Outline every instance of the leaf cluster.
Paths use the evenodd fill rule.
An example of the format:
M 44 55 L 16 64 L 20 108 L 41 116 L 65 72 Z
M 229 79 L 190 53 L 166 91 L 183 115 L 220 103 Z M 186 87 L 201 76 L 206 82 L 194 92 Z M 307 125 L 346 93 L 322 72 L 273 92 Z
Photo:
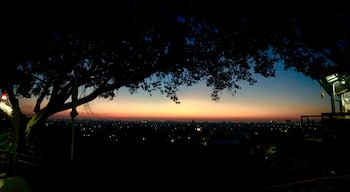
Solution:
M 341 4 L 330 4 L 320 3 L 317 9 L 311 6 L 301 6 L 289 1 L 272 5 L 265 2 L 239 1 L 229 4 L 225 1 L 207 2 L 193 0 L 191 1 L 132 1 L 68 2 L 62 1 L 44 2 L 31 4 L 25 3 L 20 5 L 28 7 L 21 13 L 26 16 L 17 21 L 18 25 L 7 28 L 11 40 L 7 41 L 10 53 L 6 60 L 13 65 L 6 68 L 7 74 L 1 74 L 1 86 L 10 85 L 15 89 L 17 95 L 28 97 L 35 96 L 38 100 L 35 111 L 39 109 L 44 98 L 48 98 L 57 111 L 67 109 L 73 105 L 68 101 L 72 91 L 73 81 L 77 81 L 81 94 L 78 104 L 86 103 L 98 97 L 113 98 L 117 89 L 126 86 L 132 93 L 140 89 L 150 92 L 159 91 L 177 103 L 179 103 L 176 93 L 181 85 L 191 86 L 201 81 L 205 81 L 207 85 L 212 88 L 212 99 L 218 102 L 220 91 L 227 90 L 234 94 L 240 89 L 242 81 L 252 85 L 256 82 L 255 74 L 271 77 L 275 76 L 274 63 L 283 61 L 286 69 L 292 68 L 314 79 L 318 79 L 334 72 L 349 74 L 347 66 L 349 62 L 349 4 L 345 2 Z

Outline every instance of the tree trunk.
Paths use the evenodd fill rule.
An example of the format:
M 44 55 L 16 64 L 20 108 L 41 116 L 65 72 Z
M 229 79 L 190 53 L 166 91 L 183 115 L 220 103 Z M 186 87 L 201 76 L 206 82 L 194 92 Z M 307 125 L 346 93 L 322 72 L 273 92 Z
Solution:
M 18 100 L 15 100 L 14 104 L 13 105 L 13 115 L 12 120 L 13 132 L 13 136 L 12 141 L 15 146 L 15 153 L 19 152 L 23 152 L 23 151 L 25 148 L 26 143 L 25 140 L 25 127 L 28 121 L 26 116 L 20 111 Z
M 26 126 L 25 134 L 25 138 L 27 147 L 31 145 L 31 142 L 33 142 L 33 138 L 35 135 L 35 134 L 33 135 L 33 131 L 39 127 L 44 125 L 49 116 L 46 109 L 44 109 L 35 113 L 29 120 Z

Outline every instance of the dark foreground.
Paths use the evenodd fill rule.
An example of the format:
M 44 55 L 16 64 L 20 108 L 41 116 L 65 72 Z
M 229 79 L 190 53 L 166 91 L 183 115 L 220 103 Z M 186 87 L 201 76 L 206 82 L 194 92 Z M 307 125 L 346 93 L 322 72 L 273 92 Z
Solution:
M 105 190 L 122 191 L 148 190 L 157 191 L 174 191 L 195 190 L 195 191 L 212 189 L 215 190 L 221 190 L 234 189 L 238 187 L 251 188 L 253 183 L 248 180 L 254 181 L 258 174 L 249 175 L 257 165 L 252 165 L 246 168 L 247 160 L 237 154 L 231 154 L 227 151 L 220 151 L 214 150 L 210 152 L 204 150 L 199 147 L 187 146 L 178 146 L 174 147 L 166 146 L 123 146 L 110 151 L 108 149 L 100 150 L 91 150 L 91 153 L 82 155 L 77 159 L 70 163 L 58 165 L 55 169 L 39 169 L 23 164 L 17 166 L 17 169 L 25 170 L 22 176 L 27 178 L 33 189 L 41 191 L 64 191 L 72 188 L 81 191 L 95 189 L 99 191 Z M 223 147 L 219 150 L 231 150 Z
M 22 155 L 18 155 L 12 174 L 7 175 L 18 177 L 26 181 L 31 192 L 82 191 L 214 191 L 254 191 L 261 192 L 284 191 L 350 191 L 350 132 L 348 120 L 346 124 L 332 124 L 313 131 L 308 131 L 304 129 L 289 129 L 288 132 L 270 131 L 269 127 L 259 130 L 259 134 L 255 134 L 257 129 L 243 129 L 252 131 L 247 134 L 231 134 L 244 132 L 232 132 L 227 136 L 225 131 L 214 134 L 205 134 L 199 135 L 195 132 L 190 134 L 187 129 L 179 134 L 167 134 L 174 130 L 168 127 L 165 135 L 162 131 L 144 132 L 145 127 L 115 133 L 115 135 L 129 135 L 126 137 L 120 137 L 117 142 L 111 142 L 105 137 L 113 135 L 102 132 L 92 137 L 78 137 L 74 146 L 74 156 L 71 160 L 69 140 L 63 140 L 70 135 L 59 135 L 58 131 L 47 134 L 43 137 L 48 145 L 47 151 L 35 154 L 47 154 L 44 158 Z M 175 143 L 164 141 L 169 135 L 173 138 L 186 138 L 191 137 L 191 142 L 186 141 Z M 208 142 L 202 143 L 203 139 Z M 148 140 L 142 138 L 153 138 Z
M 188 190 L 199 191 L 203 190 L 210 191 L 349 191 L 350 155 L 350 146 L 348 142 L 336 141 L 326 141 L 322 142 L 310 141 L 305 141 L 298 143 L 280 144 L 278 152 L 272 155 L 251 154 L 248 145 L 214 145 L 210 146 L 190 145 L 122 145 L 110 147 L 102 146 L 88 147 L 84 150 L 79 151 L 73 161 L 60 161 L 45 167 L 38 167 L 19 162 L 16 167 L 17 175 L 26 179 L 32 191 L 66 191 L 70 190 L 89 191 L 95 190 L 100 191 L 183 191 Z

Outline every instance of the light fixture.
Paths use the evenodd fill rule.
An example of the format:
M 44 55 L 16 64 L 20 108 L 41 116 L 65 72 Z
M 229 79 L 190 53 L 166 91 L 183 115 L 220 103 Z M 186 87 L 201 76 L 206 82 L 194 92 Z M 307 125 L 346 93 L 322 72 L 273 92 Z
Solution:
M 1 99 L 2 100 L 7 100 L 8 96 L 7 98 L 7 93 L 6 92 L 2 92 Z
M 338 75 L 337 74 L 333 74 L 328 76 L 327 75 L 326 79 L 328 83 L 332 83 L 337 81 L 338 79 Z

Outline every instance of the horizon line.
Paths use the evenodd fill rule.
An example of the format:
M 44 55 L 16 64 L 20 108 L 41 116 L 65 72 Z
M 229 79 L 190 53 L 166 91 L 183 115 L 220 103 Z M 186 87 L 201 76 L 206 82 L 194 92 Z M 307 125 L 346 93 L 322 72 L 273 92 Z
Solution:
M 162 117 L 113 117 L 100 117 L 82 116 L 78 116 L 74 118 L 76 119 L 75 120 L 109 120 L 130 121 L 166 121 L 187 122 L 193 122 L 191 121 L 200 122 L 285 122 L 289 121 L 296 122 L 300 122 L 300 118 L 204 118 L 194 118 L 188 117 L 178 118 L 172 117 L 168 118 Z M 53 117 L 48 118 L 51 119 L 67 119 L 65 120 L 73 119 L 69 116 L 55 116 Z

